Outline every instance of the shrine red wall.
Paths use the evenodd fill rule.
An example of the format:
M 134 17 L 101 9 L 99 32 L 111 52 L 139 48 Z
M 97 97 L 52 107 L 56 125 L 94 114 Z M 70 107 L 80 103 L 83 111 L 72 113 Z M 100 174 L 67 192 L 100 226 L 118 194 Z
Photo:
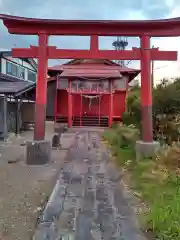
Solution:
M 100 114 L 100 115 L 104 116 L 108 116 L 109 114 L 109 97 L 108 95 L 104 95 L 101 97 Z M 80 95 L 75 94 L 74 93 L 72 102 L 73 102 L 72 108 L 72 112 L 73 116 L 80 116 L 80 113 L 81 99 Z M 87 113 L 87 115 L 97 116 L 99 112 L 99 106 L 97 105 L 96 107 L 92 107 L 92 108 L 89 112 L 89 109 L 87 105 L 83 104 L 82 110 L 82 114 Z
M 66 90 L 57 90 L 57 114 L 56 112 L 57 116 L 68 116 L 68 94 Z
M 101 97 L 101 101 L 100 112 L 102 116 L 109 116 L 109 102 L 110 96 L 108 95 L 104 95 Z
M 122 114 L 125 110 L 125 104 L 126 92 L 124 91 L 118 91 L 114 93 L 113 98 L 113 117 L 117 117 L 121 118 Z M 57 115 L 60 116 L 68 116 L 68 94 L 66 90 L 58 90 L 57 93 Z M 80 116 L 81 96 L 75 93 L 72 97 L 72 115 L 75 116 Z M 101 100 L 100 111 L 100 115 L 103 116 L 109 116 L 109 95 L 105 94 L 107 95 L 102 95 Z M 98 110 L 99 112 L 98 104 L 97 107 L 92 108 L 89 114 L 94 116 L 98 115 Z M 83 105 L 82 113 L 87 112 L 87 114 L 89 110 L 87 105 Z
M 126 92 L 124 91 L 117 91 L 114 93 L 113 100 L 113 117 L 122 117 L 123 112 L 125 112 L 126 106 L 125 107 Z
M 76 94 L 72 95 L 72 115 L 75 116 L 80 116 L 80 109 L 81 103 L 81 99 L 80 95 Z

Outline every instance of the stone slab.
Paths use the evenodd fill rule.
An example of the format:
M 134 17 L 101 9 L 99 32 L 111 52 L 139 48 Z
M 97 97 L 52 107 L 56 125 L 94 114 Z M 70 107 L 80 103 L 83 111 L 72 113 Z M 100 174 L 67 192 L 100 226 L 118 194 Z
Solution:
M 160 147 L 160 143 L 155 141 L 151 142 L 137 141 L 136 144 L 136 159 L 139 160 L 143 158 L 147 158 L 152 157 L 159 151 Z
M 56 132 L 53 136 L 52 141 L 52 147 L 55 148 L 61 147 L 60 146 L 60 135 L 57 133 Z
M 74 137 L 74 141 L 69 150 L 68 153 L 65 164 L 63 164 L 59 178 L 44 211 L 42 220 L 40 223 L 40 227 L 44 222 L 52 223 L 48 233 L 48 226 L 41 228 L 44 233 L 46 238 L 42 238 L 41 240 L 46 239 L 56 240 L 60 239 L 69 240 L 98 240 L 102 239 L 107 240 L 133 240 L 144 240 L 143 235 L 137 225 L 136 216 L 131 207 L 128 199 L 125 194 L 119 181 L 121 177 L 121 171 L 115 166 L 107 152 L 101 145 L 97 134 L 93 132 L 83 132 L 83 131 Z M 97 161 L 98 153 L 102 156 L 101 160 Z M 73 136 L 69 137 L 65 137 L 66 140 L 73 139 Z M 51 228 L 54 222 L 55 228 Z M 106 158 L 103 158 L 104 154 L 106 154 Z M 97 144 L 94 144 L 97 138 Z M 90 150 L 87 146 L 91 146 Z M 69 134 L 62 134 L 66 136 Z
M 51 162 L 51 155 L 52 149 L 51 142 L 46 140 L 43 140 L 39 141 L 27 141 L 26 146 L 26 163 L 29 165 L 42 165 L 47 164 Z

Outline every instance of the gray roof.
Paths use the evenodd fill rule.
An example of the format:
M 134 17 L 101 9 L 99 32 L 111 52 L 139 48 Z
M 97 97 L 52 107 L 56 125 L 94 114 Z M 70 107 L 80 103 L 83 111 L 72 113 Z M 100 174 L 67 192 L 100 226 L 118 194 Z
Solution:
M 25 81 L 21 80 L 23 81 L 14 81 L 12 82 L 0 79 L 0 94 L 11 95 L 18 96 L 25 92 L 30 90 L 34 88 L 35 88 L 36 84 L 34 83 L 29 82 Z

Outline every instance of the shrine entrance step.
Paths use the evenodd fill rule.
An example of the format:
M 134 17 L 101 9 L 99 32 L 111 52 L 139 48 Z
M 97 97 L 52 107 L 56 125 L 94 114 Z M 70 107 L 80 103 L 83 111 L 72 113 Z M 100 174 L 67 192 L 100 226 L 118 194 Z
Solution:
M 73 126 L 93 126 L 106 127 L 110 126 L 108 124 L 108 117 L 102 116 L 100 118 L 96 116 L 84 116 L 80 117 L 74 117 L 73 120 Z
M 68 123 L 68 117 L 66 116 L 57 116 L 56 118 L 56 122 L 61 123 Z

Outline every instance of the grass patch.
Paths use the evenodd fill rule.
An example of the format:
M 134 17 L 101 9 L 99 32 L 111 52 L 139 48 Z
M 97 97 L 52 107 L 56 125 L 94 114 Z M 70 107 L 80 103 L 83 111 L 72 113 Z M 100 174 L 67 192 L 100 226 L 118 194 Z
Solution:
M 180 177 L 162 161 L 157 161 L 158 158 L 154 159 L 144 159 L 137 162 L 135 158 L 134 144 L 138 137 L 137 134 L 132 133 L 135 129 L 124 127 L 114 127 L 106 131 L 104 135 L 104 138 L 108 143 L 111 147 L 112 153 L 115 156 L 116 162 L 119 166 L 124 167 L 129 171 L 131 178 L 132 185 L 132 189 L 138 192 L 141 199 L 145 201 L 149 205 L 150 211 L 146 215 L 140 216 L 140 220 L 144 229 L 145 230 L 152 233 L 152 234 L 156 240 L 179 240 L 180 238 Z

